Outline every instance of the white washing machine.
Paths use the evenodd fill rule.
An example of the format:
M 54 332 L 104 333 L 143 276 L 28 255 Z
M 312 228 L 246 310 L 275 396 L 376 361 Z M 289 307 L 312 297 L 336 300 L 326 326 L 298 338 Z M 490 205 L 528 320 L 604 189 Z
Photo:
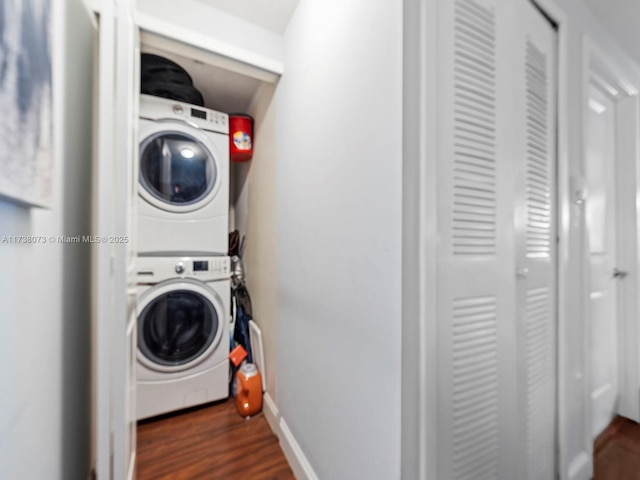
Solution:
M 201 256 L 195 257 L 139 257 L 137 262 L 138 298 L 137 340 L 137 419 L 142 419 L 228 397 L 229 374 L 230 272 L 229 257 Z
M 205 254 L 228 255 L 229 163 L 228 115 L 208 109 L 149 95 L 141 95 L 139 127 L 138 239 L 137 249 L 140 255 L 151 254 Z

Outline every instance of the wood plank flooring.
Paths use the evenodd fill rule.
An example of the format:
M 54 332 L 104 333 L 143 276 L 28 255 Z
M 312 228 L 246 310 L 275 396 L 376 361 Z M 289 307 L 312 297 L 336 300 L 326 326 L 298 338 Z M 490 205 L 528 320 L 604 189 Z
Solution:
M 229 400 L 139 423 L 137 431 L 137 480 L 295 480 L 294 476 L 279 446 L 278 439 L 272 433 L 262 413 L 246 421 L 237 414 L 233 401 Z M 622 417 L 616 417 L 594 443 L 594 480 L 640 480 L 640 424 Z
M 281 480 L 295 480 L 293 474 L 280 448 L 277 437 L 271 431 L 262 413 L 247 420 L 237 414 L 233 401 L 229 400 L 179 413 L 140 422 L 137 429 L 137 480 L 144 480 Z
M 618 415 L 596 439 L 594 446 L 594 480 L 640 480 L 640 424 Z

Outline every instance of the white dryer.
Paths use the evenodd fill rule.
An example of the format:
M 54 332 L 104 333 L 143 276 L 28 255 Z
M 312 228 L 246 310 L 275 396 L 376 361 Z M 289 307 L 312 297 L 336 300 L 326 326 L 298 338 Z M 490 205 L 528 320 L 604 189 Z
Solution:
M 149 95 L 141 95 L 139 124 L 138 241 L 137 247 L 139 254 L 207 254 L 226 255 L 228 250 L 229 160 L 228 115 L 208 109 Z
M 137 341 L 137 419 L 142 419 L 228 397 L 229 373 L 229 344 L 230 300 L 229 257 L 204 256 L 200 257 L 139 257 L 137 262 L 138 296 Z

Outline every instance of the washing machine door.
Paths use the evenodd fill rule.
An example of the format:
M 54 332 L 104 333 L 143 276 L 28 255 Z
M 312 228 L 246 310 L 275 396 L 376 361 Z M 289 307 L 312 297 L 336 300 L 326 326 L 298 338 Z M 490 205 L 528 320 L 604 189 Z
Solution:
M 214 291 L 201 282 L 188 279 L 181 279 L 163 282 L 148 290 L 138 301 L 138 343 L 138 359 L 146 366 L 157 371 L 172 372 L 190 369 L 207 358 L 217 346 L 221 340 L 225 315 L 221 301 Z
M 216 195 L 221 183 L 220 166 L 221 157 L 207 133 L 194 126 L 182 122 L 172 121 L 160 121 L 154 122 L 142 121 L 140 126 L 139 179 L 139 191 L 141 196 L 150 203 L 160 209 L 173 212 L 185 212 L 197 210 L 210 202 Z

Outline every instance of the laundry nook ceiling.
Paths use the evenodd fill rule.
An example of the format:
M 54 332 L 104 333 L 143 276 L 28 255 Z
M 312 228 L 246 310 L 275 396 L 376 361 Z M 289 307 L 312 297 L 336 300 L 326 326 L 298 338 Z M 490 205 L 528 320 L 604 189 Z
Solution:
M 635 60 L 640 62 L 640 30 L 637 28 L 640 23 L 640 2 L 637 0 L 584 0 L 590 7 L 594 14 L 603 25 Z
M 202 3 L 226 12 L 232 15 L 239 17 L 276 33 L 283 33 L 290 18 L 299 0 L 279 0 L 274 2 L 273 0 L 196 0 Z

